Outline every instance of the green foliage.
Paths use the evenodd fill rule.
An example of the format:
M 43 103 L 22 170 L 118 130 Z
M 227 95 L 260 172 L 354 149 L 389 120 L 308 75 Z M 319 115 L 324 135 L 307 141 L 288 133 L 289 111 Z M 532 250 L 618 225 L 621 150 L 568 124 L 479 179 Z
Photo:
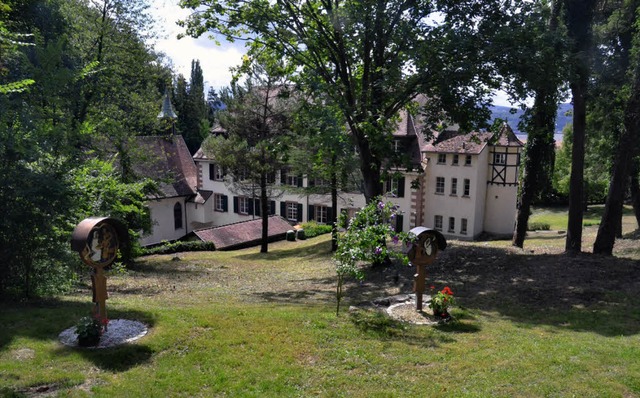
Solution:
M 431 308 L 434 315 L 438 317 L 445 318 L 449 317 L 448 310 L 450 306 L 454 306 L 456 302 L 453 291 L 446 285 L 441 291 L 435 291 L 435 287 L 431 286 L 431 299 L 429 303 L 429 308 Z
M 346 230 L 338 236 L 338 245 L 337 250 L 334 254 L 338 279 L 336 292 L 337 302 L 337 313 L 339 313 L 343 285 L 346 278 L 351 277 L 360 280 L 364 279 L 363 264 L 381 265 L 389 262 L 392 257 L 400 261 L 404 265 L 408 265 L 409 261 L 404 252 L 390 249 L 387 245 L 388 238 L 395 245 L 409 244 L 416 238 L 412 234 L 401 232 L 396 232 L 392 225 L 399 212 L 398 207 L 390 202 L 384 202 L 381 197 L 359 211 L 349 220 L 346 213 L 341 214 L 339 221 L 339 227 Z
M 75 327 L 75 331 L 78 339 L 79 345 L 88 345 L 86 346 L 96 345 L 101 337 L 103 328 L 99 318 L 95 317 L 86 316 L 81 318 L 78 322 Z
M 121 173 L 115 170 L 114 161 L 105 161 L 97 159 L 91 159 L 72 171 L 73 181 L 73 188 L 76 194 L 73 202 L 77 205 L 76 214 L 80 215 L 79 220 L 91 216 L 109 216 L 117 219 L 128 225 L 130 246 L 122 253 L 124 262 L 130 262 L 139 250 L 138 240 L 140 231 L 147 232 L 151 230 L 151 219 L 149 211 L 145 203 L 148 194 L 152 193 L 158 186 L 153 180 L 143 179 L 133 182 L 124 181 Z
M 132 176 L 127 142 L 134 134 L 155 132 L 160 95 L 158 81 L 170 81 L 170 70 L 163 65 L 161 59 L 147 48 L 143 40 L 145 33 L 136 30 L 148 26 L 142 1 L 106 0 L 96 7 L 84 1 L 51 0 L 44 2 L 14 1 L 0 3 L 0 92 L 13 91 L 0 97 L 0 199 L 4 206 L 0 227 L 0 296 L 25 297 L 50 295 L 68 290 L 77 279 L 78 269 L 84 271 L 76 253 L 71 252 L 69 245 L 71 230 L 81 219 L 88 216 L 107 215 L 120 219 L 129 226 L 133 244 L 137 243 L 137 232 L 151 227 L 143 202 L 153 186 L 149 181 L 137 181 Z M 134 252 L 125 252 L 123 260 L 130 259 Z M 7 46 L 7 38 L 21 44 Z
M 484 52 L 478 50 L 490 40 L 486 38 L 495 26 L 494 14 L 499 14 L 499 8 L 447 2 L 407 2 L 395 0 L 385 2 L 335 1 L 324 2 L 315 0 L 302 3 L 290 0 L 268 3 L 261 1 L 218 0 L 214 1 L 185 0 L 180 4 L 195 11 L 181 24 L 187 28 L 186 33 L 196 37 L 208 32 L 215 32 L 230 40 L 241 38 L 249 41 L 249 52 L 244 63 L 251 64 L 254 59 L 269 57 L 272 61 L 281 60 L 285 70 L 296 74 L 309 94 L 314 95 L 320 89 L 341 112 L 360 157 L 360 167 L 364 180 L 365 196 L 369 202 L 382 193 L 381 173 L 391 149 L 391 133 L 396 127 L 398 112 L 410 104 L 419 93 L 428 94 L 429 100 L 422 109 L 429 115 L 429 124 L 442 124 L 443 120 L 453 119 L 466 129 L 485 122 L 489 113 L 486 106 L 491 87 L 496 85 L 494 69 L 484 62 Z
M 194 154 L 200 147 L 202 143 L 209 133 L 208 107 L 204 94 L 204 83 L 203 72 L 199 60 L 192 60 L 191 69 L 191 73 L 189 83 L 187 83 L 181 74 L 176 81 L 174 100 L 178 117 L 176 125 L 178 130 L 183 136 L 191 154 Z
M 310 238 L 327 233 L 331 233 L 332 229 L 332 226 L 328 224 L 320 224 L 314 221 L 310 221 L 301 224 L 302 229 L 304 229 L 305 234 L 306 238 Z
M 550 224 L 542 222 L 530 222 L 529 221 L 527 230 L 530 231 L 547 231 L 551 228 Z
M 177 241 L 175 242 L 164 242 L 157 246 L 142 249 L 142 255 L 167 254 L 171 254 L 180 252 L 203 251 L 215 251 L 215 246 L 212 242 L 198 241 Z

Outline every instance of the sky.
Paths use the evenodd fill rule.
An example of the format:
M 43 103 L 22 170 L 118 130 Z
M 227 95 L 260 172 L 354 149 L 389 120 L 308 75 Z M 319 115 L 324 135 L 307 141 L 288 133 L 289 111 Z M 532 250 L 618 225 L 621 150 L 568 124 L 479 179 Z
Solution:
M 230 85 L 231 75 L 229 68 L 239 65 L 245 52 L 243 42 L 229 43 L 219 37 L 220 46 L 213 40 L 204 35 L 197 39 L 187 37 L 177 40 L 177 34 L 184 32 L 183 28 L 176 25 L 177 20 L 185 19 L 192 10 L 184 10 L 177 5 L 179 0 L 150 0 L 151 7 L 150 11 L 155 20 L 160 31 L 160 37 L 151 43 L 156 50 L 165 54 L 171 59 L 175 72 L 180 73 L 188 80 L 191 72 L 191 63 L 194 59 L 199 60 L 202 69 L 205 82 L 205 93 L 210 86 L 217 90 Z M 511 106 L 505 93 L 499 91 L 494 97 L 494 105 Z
M 222 45 L 219 46 L 205 35 L 197 39 L 187 37 L 177 40 L 177 34 L 184 32 L 184 28 L 177 26 L 176 21 L 187 18 L 191 10 L 183 10 L 177 4 L 179 0 L 150 0 L 150 12 L 156 21 L 160 35 L 158 39 L 151 41 L 154 49 L 167 55 L 172 61 L 173 68 L 177 73 L 181 73 L 188 81 L 191 73 L 191 63 L 194 59 L 199 60 L 202 69 L 205 82 L 205 92 L 210 86 L 217 90 L 230 85 L 231 79 L 230 67 L 239 65 L 244 54 L 244 43 L 229 43 L 219 40 Z

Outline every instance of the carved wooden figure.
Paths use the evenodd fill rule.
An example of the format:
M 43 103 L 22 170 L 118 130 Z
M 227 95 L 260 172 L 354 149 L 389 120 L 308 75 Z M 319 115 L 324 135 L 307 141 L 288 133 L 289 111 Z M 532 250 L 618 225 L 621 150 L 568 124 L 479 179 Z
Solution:
M 92 277 L 93 302 L 97 305 L 99 318 L 106 325 L 107 316 L 106 309 L 106 301 L 108 297 L 105 270 L 109 268 L 117 257 L 117 251 L 122 247 L 126 246 L 128 234 L 125 226 L 115 219 L 104 217 L 92 217 L 84 220 L 77 225 L 73 232 L 71 245 L 72 249 L 78 252 L 83 262 L 93 268 Z
M 416 295 L 416 307 L 417 311 L 422 311 L 423 307 L 423 296 L 426 286 L 426 266 L 432 264 L 436 257 L 439 250 L 444 250 L 447 244 L 446 239 L 439 231 L 423 227 L 415 227 L 410 232 L 416 236 L 416 240 L 407 254 L 410 262 L 416 266 L 416 273 L 414 276 L 414 291 Z

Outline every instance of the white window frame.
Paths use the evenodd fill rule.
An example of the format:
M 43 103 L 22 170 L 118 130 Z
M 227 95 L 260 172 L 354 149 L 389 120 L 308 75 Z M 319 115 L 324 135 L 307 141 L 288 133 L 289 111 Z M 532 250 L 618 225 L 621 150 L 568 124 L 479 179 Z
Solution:
M 214 166 L 214 180 L 219 181 L 223 181 L 224 179 L 224 170 L 220 165 L 216 164 Z
M 296 202 L 285 202 L 286 218 L 291 221 L 297 221 L 298 217 L 298 203 Z
M 453 196 L 457 196 L 457 178 L 451 178 L 451 182 L 450 195 Z
M 507 155 L 507 153 L 494 153 L 494 165 L 506 165 Z
M 440 231 L 442 231 L 443 223 L 443 216 L 441 215 L 435 215 L 434 218 L 434 229 Z
M 444 153 L 439 153 L 437 156 L 437 164 L 446 164 L 446 159 L 447 155 Z
M 287 172 L 286 179 L 286 185 L 291 186 L 297 187 L 298 185 L 298 176 L 296 175 L 291 175 L 288 173 Z
M 241 214 L 248 215 L 249 213 L 249 204 L 250 198 L 246 197 L 238 197 L 238 213 Z
M 463 192 L 463 196 L 465 197 L 469 197 L 470 195 L 470 179 L 464 179 Z
M 220 212 L 224 212 L 225 211 L 224 207 L 224 203 L 223 198 L 224 200 L 224 195 L 215 193 L 217 194 L 214 194 L 214 211 Z
M 453 233 L 455 232 L 455 217 L 449 217 L 448 222 L 448 232 Z
M 323 205 L 316 205 L 314 208 L 314 217 L 315 221 L 319 223 L 324 224 L 328 223 L 328 207 Z
M 436 181 L 435 194 L 444 194 L 445 190 L 445 177 L 436 177 Z
M 468 220 L 465 218 L 461 218 L 460 234 L 463 235 L 467 235 L 468 225 Z
M 453 165 L 457 166 L 459 163 L 459 155 L 457 154 L 453 154 L 452 165 Z

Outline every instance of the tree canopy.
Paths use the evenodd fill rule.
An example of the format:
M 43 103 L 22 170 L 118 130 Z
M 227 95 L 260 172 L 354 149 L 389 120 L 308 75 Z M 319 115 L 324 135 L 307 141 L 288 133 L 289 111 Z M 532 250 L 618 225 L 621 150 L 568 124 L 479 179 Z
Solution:
M 197 37 L 207 32 L 221 34 L 229 40 L 244 39 L 251 43 L 248 54 L 249 59 L 268 52 L 294 66 L 299 74 L 312 74 L 322 81 L 328 97 L 341 111 L 360 155 L 360 167 L 364 180 L 364 193 L 368 201 L 382 194 L 382 165 L 391 143 L 390 137 L 397 113 L 413 101 L 418 93 L 426 94 L 430 100 L 429 115 L 434 126 L 447 120 L 441 112 L 445 108 L 449 117 L 465 128 L 475 126 L 474 121 L 486 122 L 488 114 L 486 108 L 493 76 L 483 59 L 483 42 L 500 12 L 500 7 L 491 5 L 425 1 L 396 0 L 388 1 L 303 1 L 284 0 L 276 2 L 225 0 L 206 1 L 184 0 L 179 4 L 194 11 L 183 24 L 187 34 Z

